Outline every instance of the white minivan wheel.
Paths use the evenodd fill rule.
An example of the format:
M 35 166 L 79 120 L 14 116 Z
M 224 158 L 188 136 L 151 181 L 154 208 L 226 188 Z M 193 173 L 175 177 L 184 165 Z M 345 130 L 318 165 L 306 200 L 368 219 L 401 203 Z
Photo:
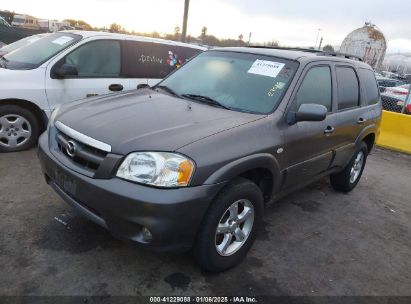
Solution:
M 0 105 L 0 152 L 13 152 L 25 150 L 31 147 L 35 144 L 40 131 L 40 127 L 37 119 L 32 112 L 24 108 L 14 105 Z

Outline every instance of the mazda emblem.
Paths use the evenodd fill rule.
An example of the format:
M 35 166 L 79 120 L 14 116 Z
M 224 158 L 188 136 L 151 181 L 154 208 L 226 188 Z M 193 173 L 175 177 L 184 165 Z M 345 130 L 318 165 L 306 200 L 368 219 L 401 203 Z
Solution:
M 67 144 L 66 151 L 69 156 L 73 158 L 76 155 L 77 147 L 76 143 L 70 140 Z

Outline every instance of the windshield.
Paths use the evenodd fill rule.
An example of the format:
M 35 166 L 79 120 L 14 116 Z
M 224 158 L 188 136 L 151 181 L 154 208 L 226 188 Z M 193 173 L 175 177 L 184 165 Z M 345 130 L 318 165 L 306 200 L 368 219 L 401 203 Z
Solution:
M 35 35 L 21 39 L 15 42 L 0 48 L 0 53 L 7 53 L 11 52 L 15 50 L 31 43 L 35 42 L 47 34 L 38 34 L 40 35 Z
M 11 69 L 31 69 L 37 67 L 47 60 L 81 39 L 81 36 L 69 33 L 54 33 L 46 36 L 24 47 L 18 49 L 4 56 L 3 67 Z
M 291 81 L 298 66 L 297 62 L 276 57 L 223 51 L 208 51 L 196 57 L 160 83 L 158 87 L 166 87 L 171 91 L 180 96 L 211 105 L 218 105 L 222 107 L 243 112 L 266 114 L 271 112 L 277 106 Z

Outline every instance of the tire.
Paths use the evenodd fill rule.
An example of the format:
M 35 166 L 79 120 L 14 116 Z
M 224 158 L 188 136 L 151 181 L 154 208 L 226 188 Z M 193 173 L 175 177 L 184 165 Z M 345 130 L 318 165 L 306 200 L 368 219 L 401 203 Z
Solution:
M 29 110 L 16 105 L 0 105 L 0 152 L 15 152 L 25 150 L 31 148 L 37 141 L 40 131 L 40 125 L 35 115 Z
M 249 180 L 244 178 L 238 178 L 225 187 L 216 197 L 206 214 L 203 221 L 195 243 L 193 249 L 194 258 L 203 270 L 210 272 L 220 272 L 232 268 L 242 261 L 251 247 L 255 239 L 258 228 L 261 223 L 264 206 L 263 196 L 257 185 Z M 231 221 L 232 210 L 235 210 L 234 203 L 237 203 L 238 219 L 231 224 L 227 224 Z M 225 229 L 229 229 L 231 232 L 217 234 L 217 228 L 220 224 Z M 229 238 L 231 243 L 224 252 L 224 245 Z M 249 214 L 245 217 L 241 217 L 242 214 Z M 243 241 L 236 241 L 243 237 Z M 228 210 L 230 206 L 234 209 Z M 229 236 L 231 233 L 231 240 Z
M 368 147 L 363 141 L 360 146 L 356 150 L 353 157 L 348 164 L 344 169 L 344 170 L 336 174 L 332 174 L 330 177 L 330 181 L 333 188 L 338 191 L 345 193 L 352 191 L 356 186 L 361 178 L 366 162 L 368 154 Z M 358 163 L 359 157 L 362 157 L 362 162 Z M 352 173 L 353 169 L 355 173 L 353 177 Z M 357 168 L 355 170 L 355 164 Z

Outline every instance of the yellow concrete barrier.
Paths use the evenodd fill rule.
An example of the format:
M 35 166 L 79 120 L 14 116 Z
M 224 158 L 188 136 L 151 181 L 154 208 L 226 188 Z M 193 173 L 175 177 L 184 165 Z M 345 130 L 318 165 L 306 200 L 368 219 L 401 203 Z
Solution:
M 380 127 L 380 133 L 377 139 L 377 145 L 386 148 L 394 150 L 411 154 L 411 115 L 402 114 L 393 112 L 386 111 L 382 111 L 382 117 Z

